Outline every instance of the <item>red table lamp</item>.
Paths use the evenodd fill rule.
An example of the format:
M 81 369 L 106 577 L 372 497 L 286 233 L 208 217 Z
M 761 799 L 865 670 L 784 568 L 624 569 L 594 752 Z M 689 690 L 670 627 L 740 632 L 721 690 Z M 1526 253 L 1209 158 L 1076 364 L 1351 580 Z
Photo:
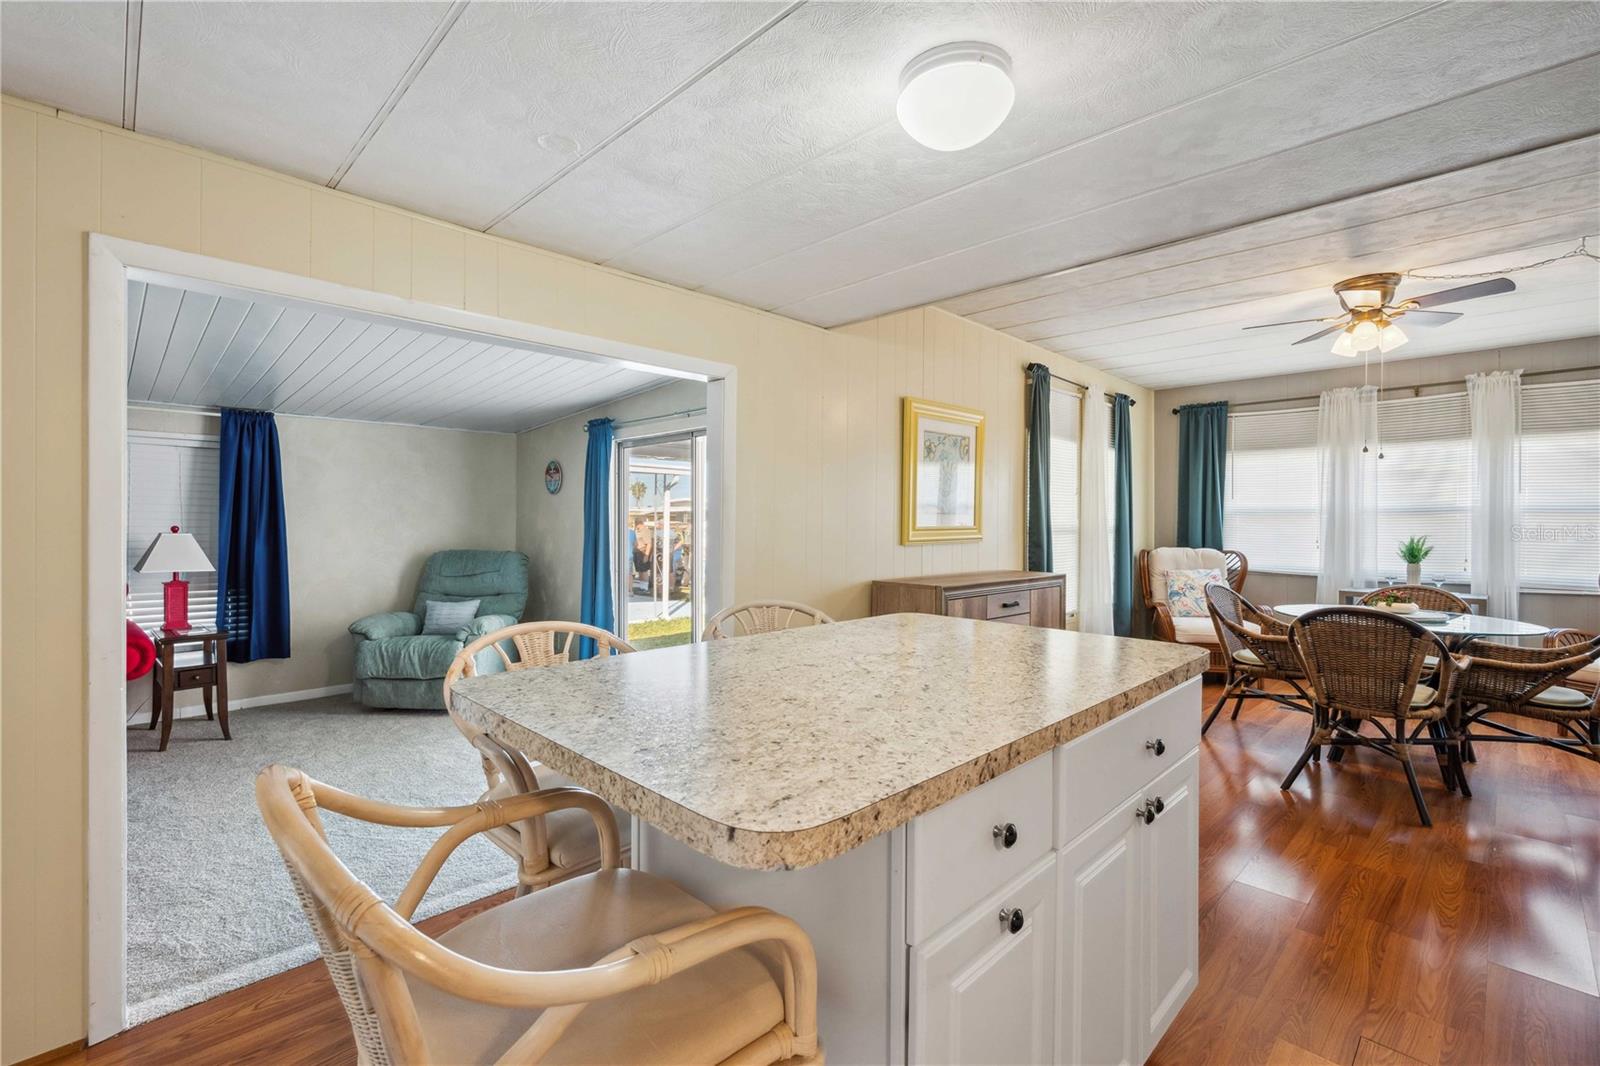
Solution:
M 180 572 L 211 572 L 215 569 L 192 534 L 180 532 L 175 524 L 170 531 L 159 534 L 135 566 L 137 573 L 172 572 L 172 579 L 163 583 L 164 599 L 164 615 L 163 628 L 168 631 L 189 629 L 188 608 L 188 582 L 180 578 Z

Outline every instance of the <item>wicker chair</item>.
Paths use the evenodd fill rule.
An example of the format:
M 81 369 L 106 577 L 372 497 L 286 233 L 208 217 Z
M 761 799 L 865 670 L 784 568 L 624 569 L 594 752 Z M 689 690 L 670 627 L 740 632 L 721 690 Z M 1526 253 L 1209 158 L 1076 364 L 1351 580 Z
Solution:
M 1465 614 L 1472 613 L 1470 605 L 1458 596 L 1444 589 L 1433 586 L 1408 585 L 1394 585 L 1372 590 L 1361 598 L 1360 605 L 1371 605 L 1380 603 L 1393 596 L 1402 601 L 1416 603 L 1420 609 Z
M 619 867 L 618 832 L 608 807 L 591 793 L 565 787 L 461 807 L 411 808 L 381 803 L 343 792 L 282 766 L 269 766 L 255 779 L 258 808 L 281 853 L 351 1024 L 362 1066 L 410 1066 L 423 1063 L 706 1062 L 821 1064 L 816 1021 L 817 976 L 813 945 L 794 921 L 763 908 L 747 907 L 718 912 L 664 879 Z M 440 868 L 461 842 L 488 829 L 565 810 L 589 816 L 602 846 L 600 871 L 490 908 L 434 939 L 411 924 L 411 917 Z M 330 848 L 322 827 L 322 810 L 385 826 L 445 829 L 392 906 L 352 874 Z
M 557 621 L 522 623 L 491 632 L 461 648 L 443 680 L 444 701 L 452 721 L 479 754 L 488 787 L 479 801 L 491 801 L 554 786 L 569 786 L 573 782 L 543 766 L 532 764 L 522 752 L 499 742 L 457 714 L 450 697 L 456 680 L 477 675 L 477 657 L 492 648 L 507 672 L 569 663 L 579 638 L 592 638 L 601 656 L 630 653 L 635 649 L 612 633 L 582 624 Z M 518 895 L 598 869 L 600 848 L 589 818 L 571 809 L 549 816 L 497 826 L 487 831 L 488 839 L 518 862 Z M 631 827 L 629 816 L 624 811 L 617 815 L 626 835 Z M 507 654 L 507 644 L 516 656 Z
M 1228 655 L 1217 639 L 1215 630 L 1208 618 L 1174 619 L 1168 606 L 1166 573 L 1174 570 L 1215 569 L 1222 571 L 1229 587 L 1241 593 L 1248 573 L 1248 561 L 1241 552 L 1230 550 L 1179 548 L 1140 549 L 1136 558 L 1140 594 L 1151 617 L 1151 634 L 1157 640 L 1195 644 L 1209 649 L 1210 661 L 1205 672 L 1215 674 L 1228 674 Z
M 768 601 L 753 601 L 733 606 L 713 616 L 704 628 L 702 640 L 710 640 L 772 632 L 792 628 L 833 623 L 833 619 L 821 610 L 799 602 L 772 600 Z
M 1290 643 L 1304 666 L 1313 701 L 1313 726 L 1305 749 L 1280 786 L 1287 791 L 1322 744 L 1330 745 L 1329 762 L 1340 762 L 1343 747 L 1364 745 L 1400 761 L 1423 826 L 1432 824 L 1413 766 L 1410 750 L 1417 745 L 1434 748 L 1446 786 L 1453 791 L 1463 778 L 1460 738 L 1450 730 L 1447 714 L 1460 673 L 1439 638 L 1415 622 L 1370 608 L 1336 607 L 1311 611 L 1295 620 L 1289 628 Z M 1439 660 L 1437 687 L 1422 684 L 1429 655 Z M 1379 731 L 1377 738 L 1361 734 L 1362 726 L 1369 722 Z
M 1265 698 L 1302 712 L 1311 712 L 1311 698 L 1301 685 L 1307 675 L 1290 645 L 1287 625 L 1263 612 L 1230 586 L 1212 582 L 1205 590 L 1217 638 L 1226 653 L 1226 687 L 1203 724 L 1202 735 L 1207 731 L 1228 699 L 1235 699 L 1232 717 L 1236 720 L 1245 698 Z M 1298 698 L 1262 688 L 1261 683 L 1267 680 L 1286 682 L 1298 694 Z
M 1454 701 L 1458 730 L 1465 742 L 1513 742 L 1545 745 L 1600 762 L 1600 712 L 1594 692 L 1562 684 L 1583 669 L 1593 669 L 1600 660 L 1600 636 L 1584 642 L 1536 648 L 1479 641 L 1473 644 L 1470 658 L 1464 659 Z M 1531 734 L 1500 719 L 1504 715 L 1516 715 L 1554 723 L 1564 735 L 1553 737 Z M 1493 731 L 1473 730 L 1477 726 L 1487 727 Z
M 1558 629 L 1547 633 L 1543 642 L 1545 648 L 1554 648 L 1586 645 L 1596 639 L 1596 634 L 1589 633 L 1574 629 Z M 1596 695 L 1600 690 L 1600 664 L 1592 664 L 1579 670 L 1567 678 L 1567 686 Z

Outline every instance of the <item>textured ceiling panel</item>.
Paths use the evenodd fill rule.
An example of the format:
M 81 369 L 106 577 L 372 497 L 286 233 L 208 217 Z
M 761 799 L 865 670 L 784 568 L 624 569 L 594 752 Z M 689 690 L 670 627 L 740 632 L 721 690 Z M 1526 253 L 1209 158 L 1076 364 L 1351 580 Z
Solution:
M 449 5 L 429 2 L 247 2 L 159 2 L 143 6 L 137 130 L 203 147 L 322 183 L 329 181 L 422 49 Z
M 511 433 L 560 419 L 584 409 L 663 384 L 668 379 L 608 362 L 442 334 L 391 320 L 346 316 L 333 310 L 279 306 L 247 294 L 216 295 L 133 281 L 129 290 L 129 401 L 138 404 L 265 409 L 282 413 Z
M 757 3 L 676 4 L 672 3 L 483 3 L 468 7 L 339 187 L 481 228 L 571 162 L 577 152 L 590 148 L 657 102 L 781 10 L 781 5 Z M 537 138 L 547 134 L 565 138 L 567 143 L 543 148 Z
M 0 4 L 0 86 L 6 93 L 44 102 L 114 124 L 122 123 L 124 74 L 126 3 L 122 0 L 72 3 L 10 0 Z

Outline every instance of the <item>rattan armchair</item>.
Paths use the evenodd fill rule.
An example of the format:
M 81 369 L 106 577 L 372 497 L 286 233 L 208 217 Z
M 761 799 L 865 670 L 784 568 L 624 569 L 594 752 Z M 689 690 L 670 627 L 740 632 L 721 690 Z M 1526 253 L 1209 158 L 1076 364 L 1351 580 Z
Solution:
M 768 601 L 752 601 L 730 607 L 714 615 L 704 628 L 702 640 L 710 640 L 772 632 L 792 628 L 833 623 L 833 619 L 821 610 L 806 604 L 792 601 L 772 600 Z
M 1140 549 L 1137 555 L 1135 570 L 1138 579 L 1140 595 L 1150 615 L 1151 635 L 1157 640 L 1186 643 L 1206 647 L 1210 654 L 1206 673 L 1227 674 L 1229 657 L 1217 639 L 1209 618 L 1174 619 L 1167 601 L 1167 573 L 1174 570 L 1197 569 L 1216 569 L 1221 571 L 1231 589 L 1241 593 L 1248 573 L 1248 562 L 1243 553 L 1232 550 L 1184 548 Z
M 1231 717 L 1236 720 L 1245 698 L 1265 698 L 1292 709 L 1310 713 L 1311 698 L 1300 684 L 1306 677 L 1301 663 L 1290 644 L 1287 625 L 1265 613 L 1228 585 L 1212 583 L 1205 589 L 1211 617 L 1226 659 L 1226 686 L 1203 724 L 1202 735 L 1208 730 L 1225 703 L 1232 697 L 1235 702 Z M 1268 679 L 1287 683 L 1299 698 L 1261 687 Z
M 1458 596 L 1444 589 L 1434 586 L 1405 584 L 1389 586 L 1372 590 L 1361 598 L 1360 605 L 1371 605 L 1383 602 L 1392 596 L 1401 601 L 1416 603 L 1420 609 L 1465 614 L 1472 613 L 1470 605 Z
M 257 806 L 280 851 L 351 1023 L 361 1066 L 547 1062 L 821 1064 L 816 1018 L 817 972 L 811 941 L 794 921 L 764 908 L 747 907 L 717 912 L 667 880 L 619 867 L 618 832 L 609 809 L 598 797 L 578 789 L 554 789 L 461 807 L 409 809 L 345 793 L 283 766 L 268 766 L 256 779 Z M 459 844 L 479 832 L 562 810 L 576 810 L 590 818 L 601 845 L 601 870 L 482 911 L 434 939 L 411 924 L 411 917 L 440 868 Z M 322 824 L 322 810 L 385 826 L 445 829 L 392 906 L 354 876 L 330 848 Z
M 459 678 L 477 675 L 476 658 L 492 649 L 506 672 L 570 663 L 580 637 L 594 640 L 599 656 L 631 653 L 635 649 L 614 634 L 579 623 L 548 621 L 516 624 L 484 635 L 461 649 L 443 679 L 444 702 L 452 721 L 479 754 L 488 787 L 479 800 L 488 801 L 540 790 L 544 787 L 571 785 L 571 781 L 541 765 L 532 764 L 523 753 L 494 739 L 457 713 L 451 698 L 454 684 Z M 600 863 L 599 845 L 588 818 L 574 810 L 494 827 L 485 835 L 518 863 L 518 894 L 596 870 Z M 630 824 L 627 813 L 620 814 L 626 841 Z
M 1358 607 L 1335 607 L 1310 611 L 1289 625 L 1290 643 L 1304 667 L 1313 703 L 1313 725 L 1306 747 L 1280 786 L 1287 791 L 1322 745 L 1329 746 L 1329 762 L 1340 762 L 1343 747 L 1364 746 L 1396 759 L 1403 767 L 1422 825 L 1431 826 L 1431 819 L 1415 773 L 1411 753 L 1412 747 L 1433 747 L 1447 787 L 1453 791 L 1464 780 L 1460 737 L 1451 728 L 1447 717 L 1460 672 L 1439 638 L 1415 622 L 1373 609 Z M 1436 687 L 1422 684 L 1430 656 L 1439 662 Z M 1370 722 L 1378 736 L 1365 736 L 1361 728 Z
M 1596 634 L 1584 632 L 1576 629 L 1557 629 L 1546 634 L 1543 641 L 1544 647 L 1549 648 L 1571 647 L 1588 644 L 1596 639 Z M 1594 695 L 1600 692 L 1600 664 L 1591 664 L 1569 676 L 1566 681 L 1566 685 Z
M 1591 637 L 1587 642 L 1535 648 L 1480 641 L 1473 643 L 1470 658 L 1464 659 L 1455 696 L 1457 727 L 1466 743 L 1512 742 L 1547 745 L 1600 763 L 1600 710 L 1593 690 L 1584 690 L 1565 684 L 1578 672 L 1600 663 L 1600 637 Z M 1504 720 L 1508 714 L 1550 722 L 1559 728 L 1557 737 L 1532 734 Z

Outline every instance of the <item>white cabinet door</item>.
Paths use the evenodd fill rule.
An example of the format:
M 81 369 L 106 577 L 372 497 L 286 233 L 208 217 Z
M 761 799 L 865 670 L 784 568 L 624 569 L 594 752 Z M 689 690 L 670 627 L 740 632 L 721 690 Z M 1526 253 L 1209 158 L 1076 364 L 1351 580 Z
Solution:
M 1144 1019 L 1140 996 L 1142 991 L 1141 958 L 1142 905 L 1141 876 L 1145 838 L 1152 831 L 1132 814 L 1142 797 L 1132 797 L 1060 852 L 1057 867 L 1060 933 L 1057 1062 L 1071 1066 L 1142 1063 Z
M 1148 827 L 1141 826 L 1144 894 L 1143 942 L 1144 1022 L 1141 1057 L 1149 1055 L 1198 982 L 1198 751 L 1194 751 L 1148 786 L 1148 798 L 1161 800 L 1162 811 Z
M 1051 853 L 996 895 L 987 898 L 934 937 L 912 950 L 909 1060 L 918 1066 L 943 1064 L 992 1064 L 1049 1063 L 1054 1058 L 1056 945 L 1055 896 L 1055 854 Z M 1002 921 L 1001 911 L 1021 911 L 1020 919 Z

